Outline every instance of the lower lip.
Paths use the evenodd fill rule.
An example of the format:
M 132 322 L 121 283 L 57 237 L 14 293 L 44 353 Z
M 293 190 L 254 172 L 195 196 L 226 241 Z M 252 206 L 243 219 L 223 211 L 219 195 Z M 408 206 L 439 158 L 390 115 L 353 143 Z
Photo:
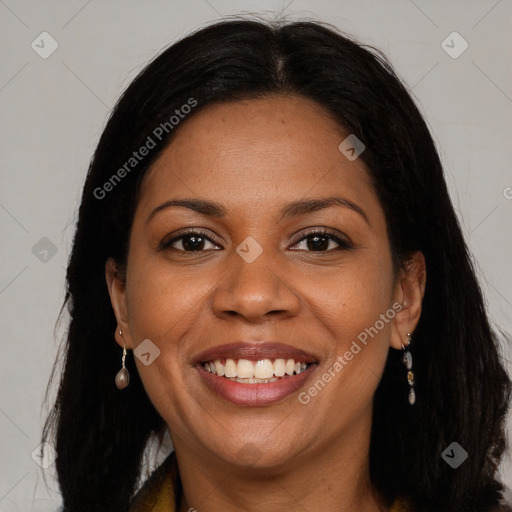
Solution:
M 196 367 L 204 383 L 212 390 L 226 400 L 234 404 L 244 406 L 261 406 L 274 404 L 285 399 L 299 389 L 311 375 L 319 364 L 310 364 L 310 366 L 299 374 L 282 378 L 274 382 L 257 384 L 247 384 L 235 382 L 207 371 L 200 364 Z

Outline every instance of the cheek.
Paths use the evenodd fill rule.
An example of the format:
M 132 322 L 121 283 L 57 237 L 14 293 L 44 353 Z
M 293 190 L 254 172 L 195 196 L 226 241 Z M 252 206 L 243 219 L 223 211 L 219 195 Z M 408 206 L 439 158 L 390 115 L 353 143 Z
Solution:
M 176 348 L 176 342 L 184 328 L 191 323 L 204 303 L 204 299 L 211 291 L 212 284 L 209 275 L 196 269 L 182 269 L 171 271 L 166 265 L 152 258 L 139 257 L 135 254 L 128 269 L 127 293 L 128 311 L 134 344 L 145 338 L 149 338 L 158 342 L 165 343 L 166 347 Z
M 392 307 L 393 277 L 390 258 L 377 256 L 380 252 L 372 252 L 371 257 L 345 276 L 345 290 L 341 314 L 337 324 L 344 335 L 338 337 L 337 357 L 339 362 L 343 364 L 342 376 L 340 383 L 349 397 L 363 402 L 374 392 L 380 380 L 389 350 L 391 323 L 396 313 Z
M 180 341 L 184 333 L 191 328 L 196 320 L 208 289 L 208 280 L 186 275 L 182 272 L 171 272 L 160 264 L 145 258 L 139 257 L 135 252 L 130 258 L 127 275 L 127 302 L 132 345 L 136 352 L 134 356 L 141 350 L 136 348 L 145 340 L 150 340 L 157 348 L 152 350 L 159 354 L 150 365 L 145 365 L 142 360 L 135 359 L 139 373 L 146 389 L 153 401 L 158 400 L 158 394 L 165 394 L 165 389 L 180 386 L 181 368 L 186 362 L 183 352 L 183 345 Z
M 186 333 L 192 329 L 205 303 L 205 298 L 211 291 L 211 283 L 209 277 L 194 270 L 171 271 L 167 266 L 144 254 L 133 251 L 130 257 L 127 274 L 127 300 L 130 330 L 133 346 L 136 350 L 143 340 L 149 339 L 158 349 L 158 356 L 148 366 L 135 356 L 135 362 L 144 387 L 152 403 L 167 423 L 176 424 L 185 414 L 189 397 L 187 390 L 186 374 L 183 370 L 188 362 L 186 358 L 186 347 L 182 339 Z
M 347 263 L 334 268 L 322 270 L 315 268 L 310 269 L 297 278 L 297 292 L 303 299 L 307 309 L 311 312 L 313 318 L 329 332 L 329 337 L 334 340 L 333 349 L 339 352 L 362 332 L 371 327 L 379 320 L 381 314 L 385 314 L 391 306 L 390 300 L 393 292 L 393 278 L 390 258 L 377 256 L 380 252 L 372 251 L 365 251 L 351 256 Z M 388 336 L 389 324 L 382 326 L 378 323 L 383 336 Z

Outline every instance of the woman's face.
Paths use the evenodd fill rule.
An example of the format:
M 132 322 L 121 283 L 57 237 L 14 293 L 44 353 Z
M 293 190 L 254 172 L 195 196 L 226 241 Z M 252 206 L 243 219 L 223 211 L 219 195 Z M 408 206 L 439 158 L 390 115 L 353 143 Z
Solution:
M 135 350 L 140 345 L 135 362 L 148 395 L 170 429 L 174 445 L 234 464 L 267 467 L 294 462 L 321 452 L 341 439 L 369 433 L 372 397 L 382 374 L 390 343 L 397 348 L 405 337 L 395 315 L 405 295 L 399 279 L 394 279 L 385 218 L 362 159 L 349 160 L 338 147 L 347 136 L 319 105 L 309 100 L 288 95 L 209 106 L 186 121 L 145 177 L 131 232 L 126 285 L 115 279 L 111 294 L 123 337 L 117 342 Z M 271 381 L 242 381 L 218 375 L 223 372 L 239 378 L 255 375 Z M 215 374 L 203 364 L 216 361 Z M 188 206 L 170 205 L 170 201 L 187 201 Z M 201 234 L 183 235 L 188 229 Z

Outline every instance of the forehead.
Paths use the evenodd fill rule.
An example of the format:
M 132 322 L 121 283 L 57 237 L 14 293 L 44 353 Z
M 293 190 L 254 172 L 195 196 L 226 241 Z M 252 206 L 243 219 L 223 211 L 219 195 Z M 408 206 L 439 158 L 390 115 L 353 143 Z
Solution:
M 141 196 L 141 208 L 167 200 L 171 196 L 198 196 L 217 200 L 222 197 L 231 204 L 246 210 L 266 204 L 280 203 L 286 198 L 291 200 L 310 196 L 320 196 L 339 192 L 365 203 L 376 200 L 365 165 L 360 158 L 350 162 L 337 148 L 348 134 L 329 114 L 322 106 L 311 100 L 295 96 L 275 96 L 266 98 L 215 104 L 206 107 L 184 121 L 171 143 L 165 148 L 144 179 Z

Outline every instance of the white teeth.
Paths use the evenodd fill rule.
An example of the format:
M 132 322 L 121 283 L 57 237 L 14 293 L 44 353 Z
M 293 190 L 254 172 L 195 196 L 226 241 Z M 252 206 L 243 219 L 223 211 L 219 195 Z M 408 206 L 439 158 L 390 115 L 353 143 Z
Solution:
M 214 365 L 215 366 L 217 375 L 222 376 L 224 376 L 225 372 L 224 365 L 221 364 L 220 360 L 215 360 Z
M 286 367 L 286 361 L 283 359 L 276 359 L 274 362 L 274 375 L 278 377 L 281 377 L 285 375 L 286 370 L 285 365 Z
M 233 359 L 227 359 L 225 364 L 224 373 L 226 377 L 236 377 L 237 375 L 237 366 Z
M 237 376 L 240 378 L 251 378 L 254 376 L 259 377 L 259 375 L 254 375 L 254 372 L 255 368 L 252 362 L 248 360 L 242 359 L 241 358 L 238 362 L 237 367 Z
M 232 359 L 226 359 L 224 364 L 218 359 L 204 363 L 203 368 L 209 372 L 220 376 L 224 376 L 234 381 L 246 383 L 256 383 L 273 382 L 287 375 L 290 376 L 298 374 L 307 369 L 308 364 L 303 362 L 296 362 L 292 359 L 287 360 L 280 358 L 273 361 L 269 359 L 265 359 L 254 361 L 243 359 L 236 360 Z
M 275 382 L 279 379 L 275 377 L 274 377 L 267 379 L 247 378 L 231 378 L 228 380 L 235 381 L 241 383 L 255 384 L 256 383 L 264 383 Z
M 274 370 L 272 362 L 268 358 L 263 360 L 258 360 L 254 366 L 254 377 L 261 379 L 267 379 L 273 376 Z
M 227 377 L 236 377 L 236 365 L 235 361 L 232 360 L 234 359 L 226 359 L 226 363 L 224 366 L 224 375 Z

